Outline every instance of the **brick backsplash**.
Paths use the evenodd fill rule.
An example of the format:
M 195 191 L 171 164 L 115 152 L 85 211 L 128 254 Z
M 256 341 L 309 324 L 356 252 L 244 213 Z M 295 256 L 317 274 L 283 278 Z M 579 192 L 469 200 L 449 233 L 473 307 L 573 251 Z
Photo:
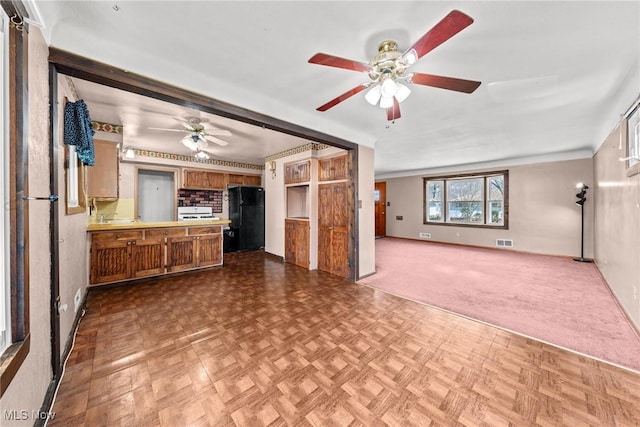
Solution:
M 196 190 L 180 189 L 178 192 L 178 206 L 211 206 L 213 209 L 213 213 L 223 213 L 223 191 L 207 190 Z

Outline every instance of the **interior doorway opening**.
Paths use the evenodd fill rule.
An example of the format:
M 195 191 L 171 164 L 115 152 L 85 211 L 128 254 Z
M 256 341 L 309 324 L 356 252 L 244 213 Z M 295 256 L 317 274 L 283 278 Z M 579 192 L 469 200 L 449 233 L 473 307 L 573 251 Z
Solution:
M 375 182 L 374 193 L 375 222 L 375 239 L 381 238 L 386 236 L 386 208 L 387 204 L 386 197 L 386 182 Z
M 175 221 L 177 209 L 176 204 L 177 193 L 175 176 L 175 172 L 171 171 L 144 169 L 138 168 L 137 173 L 137 218 L 144 222 L 154 222 Z

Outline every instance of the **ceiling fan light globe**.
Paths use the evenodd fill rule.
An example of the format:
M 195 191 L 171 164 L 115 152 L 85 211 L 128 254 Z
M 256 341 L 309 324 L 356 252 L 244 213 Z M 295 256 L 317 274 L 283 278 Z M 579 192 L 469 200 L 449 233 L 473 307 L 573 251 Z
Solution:
M 396 95 L 398 88 L 396 82 L 390 78 L 386 78 L 388 79 L 385 79 L 381 86 L 381 93 L 383 97 L 392 97 Z
M 196 151 L 198 148 L 197 143 L 193 141 L 189 138 L 184 138 L 182 141 L 183 145 L 184 145 L 188 148 L 193 151 Z
M 408 87 L 402 84 L 398 83 L 396 83 L 397 87 L 397 92 L 395 96 L 399 103 L 403 102 L 409 95 L 411 91 Z
M 377 104 L 381 97 L 381 89 L 380 85 L 376 85 L 370 89 L 365 95 L 365 98 L 367 102 L 374 106 Z
M 394 104 L 393 99 L 395 98 L 392 96 L 388 96 L 382 95 L 380 101 L 380 105 L 379 103 L 380 108 L 386 109 L 392 107 Z

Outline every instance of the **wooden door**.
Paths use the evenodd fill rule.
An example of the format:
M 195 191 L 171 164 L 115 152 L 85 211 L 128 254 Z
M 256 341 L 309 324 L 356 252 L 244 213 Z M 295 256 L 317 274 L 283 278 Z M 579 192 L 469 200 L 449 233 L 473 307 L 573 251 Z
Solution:
M 386 182 L 376 182 L 375 185 L 374 201 L 375 211 L 375 237 L 384 237 L 386 234 Z
M 332 184 L 324 184 L 318 186 L 318 199 L 319 203 L 318 208 L 318 269 L 322 271 L 331 272 L 331 266 L 330 249 L 331 245 L 331 230 L 333 218 L 332 215 Z
M 318 180 L 321 181 L 328 181 L 332 179 L 331 166 L 331 159 L 320 159 L 318 162 Z
M 342 277 L 347 277 L 349 272 L 348 249 L 348 233 L 346 228 L 341 228 L 335 227 L 331 232 L 331 256 L 330 273 Z
M 348 228 L 349 222 L 347 205 L 348 207 L 347 182 L 337 183 L 332 185 L 332 216 L 331 247 L 330 251 L 331 257 L 331 273 L 343 277 L 347 277 L 349 264 L 348 251 Z
M 195 236 L 188 236 L 186 237 L 173 237 L 167 238 L 167 271 L 171 272 L 195 268 L 196 264 L 195 241 Z
M 163 239 L 147 239 L 143 240 L 131 241 L 131 249 L 132 277 L 142 277 L 160 274 L 164 273 L 165 262 L 164 257 L 164 243 Z
M 344 277 L 348 276 L 349 261 L 348 256 L 348 227 L 347 182 L 319 185 L 318 256 L 318 269 Z
M 348 157 L 345 155 L 338 157 L 332 158 L 331 166 L 332 170 L 332 179 L 337 180 L 342 180 L 348 178 Z
M 295 247 L 296 239 L 296 226 L 295 228 L 296 221 L 290 220 L 285 220 L 285 261 L 296 264 L 296 245 Z
M 222 234 L 209 234 L 207 235 L 197 236 L 197 258 L 196 263 L 198 267 L 221 265 L 222 261 Z
M 130 251 L 131 241 L 121 240 L 106 240 L 108 241 L 93 242 L 91 248 L 91 262 L 90 283 L 95 284 L 129 279 L 131 270 Z
M 296 221 L 295 228 L 295 239 L 296 265 L 306 268 L 310 267 L 309 266 L 309 223 L 306 221 Z

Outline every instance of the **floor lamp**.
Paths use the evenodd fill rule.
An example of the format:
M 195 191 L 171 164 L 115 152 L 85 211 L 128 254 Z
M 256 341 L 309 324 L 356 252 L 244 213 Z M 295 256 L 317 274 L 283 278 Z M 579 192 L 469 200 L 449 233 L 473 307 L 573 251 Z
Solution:
M 588 258 L 584 258 L 584 204 L 587 200 L 586 195 L 586 191 L 589 187 L 582 183 L 578 183 L 576 187 L 582 190 L 575 196 L 579 199 L 576 201 L 576 205 L 580 206 L 581 210 L 581 253 L 579 258 L 574 258 L 574 261 L 590 263 L 594 261 Z

